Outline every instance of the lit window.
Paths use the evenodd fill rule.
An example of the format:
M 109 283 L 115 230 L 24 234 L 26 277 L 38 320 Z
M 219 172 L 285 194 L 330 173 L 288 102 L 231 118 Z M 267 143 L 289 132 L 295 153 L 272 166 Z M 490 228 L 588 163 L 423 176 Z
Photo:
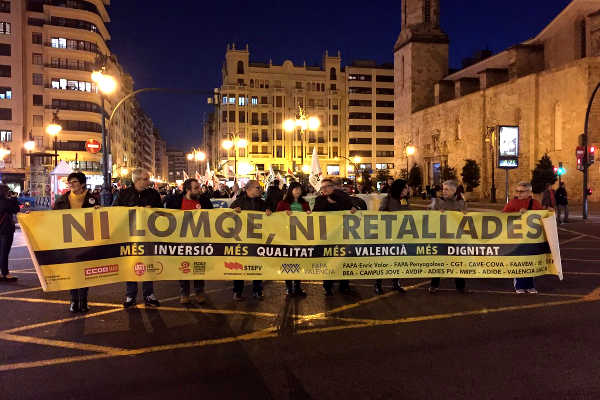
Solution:
M 245 106 L 246 104 L 246 98 L 242 96 L 238 97 L 238 105 L 241 106 Z
M 222 104 L 227 104 L 228 102 L 228 98 L 227 96 L 223 96 L 222 100 Z
M 254 105 L 258 105 L 258 97 L 254 96 L 251 99 L 251 104 Z
M 12 89 L 9 87 L 0 87 L 0 99 L 5 99 L 10 100 L 12 97 Z
M 235 104 L 235 96 L 231 96 L 230 94 L 229 100 L 229 104 Z
M 7 22 L 0 22 L 0 34 L 10 35 L 11 33 L 11 23 Z
M 8 130 L 0 130 L 0 142 L 12 142 L 12 131 Z

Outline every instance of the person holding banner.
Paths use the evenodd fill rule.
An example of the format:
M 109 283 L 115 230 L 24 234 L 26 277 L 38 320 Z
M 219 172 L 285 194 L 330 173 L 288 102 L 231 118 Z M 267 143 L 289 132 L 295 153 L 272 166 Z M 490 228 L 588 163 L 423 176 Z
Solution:
M 13 215 L 19 212 L 20 210 L 16 197 L 9 196 L 10 188 L 5 184 L 0 184 L 0 274 L 1 272 L 0 281 L 15 282 L 17 278 L 9 273 L 8 260 L 13 241 L 15 229 L 15 225 Z
M 332 179 L 327 178 L 322 180 L 320 189 L 322 194 L 316 198 L 313 208 L 313 211 L 337 211 L 350 210 L 351 213 L 355 213 L 358 210 L 354 206 L 350 196 L 338 188 Z M 333 296 L 333 280 L 324 280 L 323 285 L 326 296 Z M 349 294 L 351 291 L 348 280 L 341 280 L 339 288 L 340 292 L 344 294 Z
M 99 199 L 90 191 L 86 189 L 86 176 L 81 172 L 73 172 L 67 176 L 67 183 L 71 189 L 63 195 L 56 199 L 53 209 L 56 210 L 99 207 Z M 85 287 L 86 288 L 70 289 L 71 300 L 69 310 L 72 313 L 89 311 L 88 303 L 87 301 L 89 288 Z
M 448 180 L 442 183 L 442 197 L 434 198 L 430 206 L 431 210 L 450 211 L 459 211 L 466 212 L 466 206 L 465 201 L 461 198 L 459 198 L 457 193 L 458 183 L 454 180 Z M 455 278 L 456 290 L 461 293 L 466 293 L 466 282 L 464 278 Z M 440 284 L 440 278 L 432 278 L 428 292 L 433 294 L 438 291 Z
M 382 200 L 379 211 L 408 211 L 410 208 L 407 198 L 408 192 L 408 186 L 405 180 L 397 179 L 391 183 L 388 188 L 388 195 Z M 392 289 L 404 294 L 405 290 L 399 285 L 399 279 L 393 277 L 392 282 Z M 379 295 L 383 294 L 382 279 L 377 279 L 375 285 L 375 293 Z
M 270 209 L 268 209 L 266 202 L 261 197 L 261 188 L 259 182 L 255 180 L 249 180 L 245 187 L 245 192 L 240 194 L 231 204 L 230 208 L 237 212 L 244 210 L 263 211 L 268 217 L 272 213 Z M 233 299 L 236 301 L 240 301 L 244 300 L 242 294 L 244 286 L 244 280 L 234 280 L 233 291 Z M 253 280 L 253 297 L 259 300 L 264 300 L 262 280 Z
M 284 198 L 278 202 L 276 209 L 277 212 L 286 211 L 287 215 L 291 215 L 292 211 L 311 213 L 310 207 L 307 201 L 302 197 L 302 187 L 300 183 L 296 182 L 291 182 Z M 305 297 L 307 293 L 302 290 L 300 280 L 285 280 L 286 288 L 286 296 L 294 296 Z
M 541 210 L 544 208 L 541 203 L 532 197 L 532 185 L 528 182 L 524 181 L 519 183 L 516 189 L 516 194 L 517 196 L 507 203 L 502 212 L 517 212 L 524 213 L 529 210 Z M 525 278 L 514 278 L 513 283 L 516 294 L 523 294 L 525 293 L 536 294 L 539 292 L 535 289 L 533 277 L 527 277 Z
M 119 193 L 112 206 L 137 207 L 163 208 L 162 202 L 159 193 L 154 189 L 150 187 L 150 175 L 148 171 L 142 168 L 136 168 L 132 173 L 132 177 L 133 185 Z M 146 306 L 153 307 L 161 306 L 154 293 L 152 281 L 144 281 L 142 284 L 142 290 Z M 137 282 L 126 282 L 126 298 L 123 304 L 124 308 L 128 308 L 135 305 L 138 290 L 138 286 Z
M 170 199 L 170 201 L 166 204 L 166 208 L 185 210 L 208 209 L 213 209 L 213 205 L 209 198 L 202 194 L 200 184 L 198 180 L 193 178 L 189 178 L 183 182 L 183 192 Z M 190 280 L 180 280 L 180 303 L 186 305 L 190 304 Z M 203 304 L 206 300 L 204 294 L 205 280 L 194 280 L 195 300 L 197 304 Z

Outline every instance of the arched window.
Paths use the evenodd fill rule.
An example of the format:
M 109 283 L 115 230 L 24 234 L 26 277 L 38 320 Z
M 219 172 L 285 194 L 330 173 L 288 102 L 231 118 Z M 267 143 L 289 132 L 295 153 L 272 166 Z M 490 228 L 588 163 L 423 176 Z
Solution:
M 237 73 L 240 74 L 244 74 L 244 65 L 242 61 L 238 61 L 237 66 Z
M 250 87 L 253 88 L 254 88 L 254 81 L 252 78 L 250 81 Z
M 330 80 L 337 80 L 336 73 L 336 69 L 332 67 L 330 70 Z

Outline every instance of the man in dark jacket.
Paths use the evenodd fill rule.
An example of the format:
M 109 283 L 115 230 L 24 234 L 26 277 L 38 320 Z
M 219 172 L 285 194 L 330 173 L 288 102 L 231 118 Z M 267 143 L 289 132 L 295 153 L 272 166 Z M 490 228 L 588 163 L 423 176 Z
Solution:
M 183 182 L 183 192 L 172 197 L 165 207 L 168 208 L 182 210 L 209 209 L 213 209 L 213 204 L 206 196 L 201 193 L 200 185 L 197 179 L 189 178 Z M 180 303 L 186 305 L 190 304 L 190 280 L 180 280 Z M 197 304 L 203 304 L 205 301 L 204 292 L 205 280 L 194 280 L 195 298 Z
M 53 209 L 55 210 L 85 208 L 90 208 L 99 206 L 99 198 L 94 195 L 91 191 L 86 189 L 86 176 L 81 172 L 74 172 L 68 175 L 67 180 L 70 190 L 56 200 Z M 70 290 L 71 299 L 69 311 L 73 313 L 80 312 L 85 312 L 89 311 L 88 304 L 88 287 Z
M 321 182 L 321 195 L 317 197 L 313 208 L 313 212 L 322 211 L 337 211 L 348 210 L 352 213 L 356 212 L 357 208 L 354 205 L 351 197 L 336 186 L 333 180 L 329 179 L 323 179 Z M 333 280 L 324 280 L 323 285 L 327 297 L 333 295 Z M 341 280 L 339 288 L 340 292 L 346 294 L 351 292 L 348 280 Z
M 145 169 L 137 168 L 132 173 L 132 177 L 133 185 L 119 193 L 112 206 L 137 207 L 163 208 L 159 192 L 154 189 L 149 187 L 150 183 L 150 175 Z M 142 290 L 146 306 L 160 306 L 159 302 L 154 294 L 152 281 L 144 281 L 142 285 Z M 135 305 L 138 290 L 138 286 L 137 282 L 126 282 L 126 297 L 123 307 L 128 308 Z
M 245 192 L 240 194 L 229 206 L 237 212 L 244 210 L 261 211 L 265 212 L 267 216 L 272 214 L 271 210 L 267 206 L 266 202 L 260 197 L 260 184 L 255 180 L 249 180 L 245 187 Z M 244 286 L 244 280 L 235 280 L 233 288 L 233 300 L 240 301 L 244 300 L 242 294 Z M 253 297 L 260 300 L 264 299 L 262 284 L 262 280 L 253 280 Z
M 13 282 L 18 279 L 14 276 L 9 274 L 8 260 L 14 236 L 15 226 L 13 218 L 14 214 L 18 213 L 20 209 L 16 198 L 9 195 L 10 190 L 7 184 L 0 184 L 0 275 L 0 281 L 6 281 Z
M 568 223 L 568 200 L 567 193 L 564 182 L 560 182 L 559 187 L 555 193 L 556 204 L 557 208 L 557 212 L 556 217 L 559 224 L 563 222 Z M 564 212 L 564 220 L 561 221 L 561 216 Z
M 277 204 L 283 199 L 285 192 L 279 188 L 280 181 L 276 179 L 273 181 L 272 185 L 268 188 L 265 200 L 269 209 L 273 212 L 275 212 L 277 208 Z

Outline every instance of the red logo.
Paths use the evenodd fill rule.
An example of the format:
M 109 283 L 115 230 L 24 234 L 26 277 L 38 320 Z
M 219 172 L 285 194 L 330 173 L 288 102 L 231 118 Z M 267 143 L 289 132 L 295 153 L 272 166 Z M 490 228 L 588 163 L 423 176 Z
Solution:
M 179 269 L 182 272 L 186 274 L 191 272 L 190 265 L 190 263 L 185 261 L 183 262 L 181 262 Z
M 243 265 L 239 263 L 234 262 L 228 263 L 230 262 L 225 262 L 224 264 L 227 269 L 234 270 L 243 270 Z
M 95 267 L 87 268 L 84 270 L 85 276 L 89 276 L 105 274 L 111 273 L 118 272 L 119 268 L 118 269 L 118 264 L 113 264 L 115 265 L 110 265 Z
M 143 263 L 139 262 L 134 265 L 134 271 L 136 275 L 141 276 L 146 272 L 146 265 Z

